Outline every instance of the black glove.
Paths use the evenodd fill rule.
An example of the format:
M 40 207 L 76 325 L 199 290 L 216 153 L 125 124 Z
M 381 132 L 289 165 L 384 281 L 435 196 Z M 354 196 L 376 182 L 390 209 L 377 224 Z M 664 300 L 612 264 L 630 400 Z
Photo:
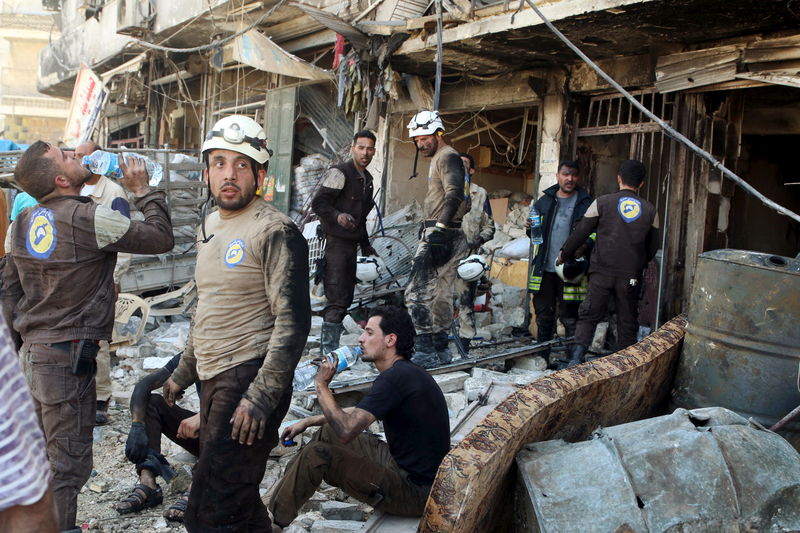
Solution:
M 149 445 L 149 440 L 146 431 L 145 426 L 143 422 L 133 422 L 127 438 L 125 449 L 125 454 L 128 459 L 135 464 L 137 464 L 145 460 L 147 457 Z
M 447 230 L 439 228 L 435 228 L 426 238 L 430 252 L 433 266 L 436 267 L 443 265 L 449 260 L 452 254 L 452 249 L 453 233 Z

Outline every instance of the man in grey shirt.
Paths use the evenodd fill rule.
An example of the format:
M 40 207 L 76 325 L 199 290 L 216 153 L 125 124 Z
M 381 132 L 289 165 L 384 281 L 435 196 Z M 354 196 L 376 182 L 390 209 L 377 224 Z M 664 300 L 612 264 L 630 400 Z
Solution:
M 544 242 L 536 247 L 528 288 L 532 293 L 537 326 L 537 342 L 544 342 L 552 339 L 556 330 L 556 306 L 558 302 L 558 317 L 564 325 L 566 337 L 574 335 L 578 314 L 578 309 L 586 294 L 586 286 L 565 283 L 555 272 L 555 262 L 561 248 L 577 222 L 585 213 L 592 200 L 588 192 L 577 184 L 579 180 L 579 167 L 575 161 L 562 161 L 556 174 L 557 184 L 547 188 L 535 204 L 537 210 L 541 217 Z M 543 355 L 551 367 L 548 350 Z

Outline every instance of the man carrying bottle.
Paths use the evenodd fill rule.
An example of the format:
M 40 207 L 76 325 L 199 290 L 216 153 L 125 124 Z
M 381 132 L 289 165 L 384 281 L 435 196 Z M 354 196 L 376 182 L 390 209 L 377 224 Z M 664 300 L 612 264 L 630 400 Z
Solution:
M 546 189 L 534 205 L 540 217 L 543 242 L 534 249 L 534 256 L 528 288 L 532 292 L 537 328 L 537 343 L 551 340 L 555 334 L 557 316 L 564 326 L 566 337 L 574 336 L 578 315 L 578 309 L 586 294 L 586 286 L 566 283 L 557 275 L 555 262 L 561 248 L 572 230 L 591 204 L 592 198 L 586 190 L 578 185 L 579 179 L 579 170 L 578 163 L 573 161 L 562 161 L 556 175 L 557 183 Z M 549 349 L 541 354 L 551 367 Z M 530 236 L 530 218 L 525 225 Z
M 250 117 L 234 115 L 220 119 L 208 134 L 202 148 L 206 181 L 219 209 L 205 219 L 198 236 L 196 278 L 198 302 L 187 344 L 178 367 L 164 386 L 166 404 L 173 405 L 180 392 L 198 379 L 200 383 L 200 456 L 195 467 L 189 503 L 183 519 L 188 532 L 271 532 L 268 514 L 259 494 L 269 452 L 278 443 L 278 428 L 290 405 L 293 374 L 307 340 L 311 320 L 307 242 L 291 219 L 254 193 L 266 175 L 266 164 L 270 156 L 263 127 Z
M 136 197 L 135 204 L 144 213 L 145 221 L 133 221 L 119 213 L 79 195 L 81 187 L 91 176 L 90 170 L 56 147 L 38 140 L 24 153 L 15 170 L 15 181 L 38 201 L 38 206 L 22 211 L 11 227 L 3 284 L 3 310 L 6 320 L 23 340 L 20 356 L 44 433 L 53 477 L 53 488 L 61 530 L 76 531 L 77 496 L 92 471 L 92 433 L 95 422 L 95 358 L 100 340 L 111 340 L 114 316 L 114 289 L 112 275 L 118 252 L 153 254 L 169 252 L 175 244 L 164 192 L 150 189 L 144 163 L 133 160 L 121 163 L 125 185 Z
M 329 387 L 336 367 L 326 357 L 315 377 L 316 390 L 323 414 L 304 419 L 286 428 L 281 436 L 284 441 L 295 438 L 309 427 L 322 426 L 289 465 L 276 486 L 269 504 L 275 525 L 285 528 L 294 520 L 303 504 L 311 497 L 323 481 L 339 487 L 352 497 L 382 511 L 403 516 L 421 516 L 440 462 L 449 450 L 449 422 L 447 408 L 443 393 L 431 376 L 409 360 L 414 350 L 414 327 L 407 312 L 395 306 L 383 306 L 373 309 L 359 342 L 363 350 L 362 360 L 374 363 L 380 373 L 367 396 L 355 407 L 344 410 L 337 404 Z M 376 420 L 383 420 L 387 443 L 364 431 Z

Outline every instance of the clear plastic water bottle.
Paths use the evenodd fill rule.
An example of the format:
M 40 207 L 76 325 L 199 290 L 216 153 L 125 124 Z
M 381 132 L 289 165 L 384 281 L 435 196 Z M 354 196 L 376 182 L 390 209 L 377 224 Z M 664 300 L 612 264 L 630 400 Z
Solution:
M 541 222 L 541 217 L 536 208 L 535 204 L 531 204 L 531 207 L 529 215 L 530 225 L 530 236 L 531 244 L 536 245 L 541 245 L 543 242 L 543 238 Z
M 93 174 L 100 174 L 115 179 L 123 178 L 123 174 L 120 168 L 118 154 L 97 150 L 91 154 L 83 157 L 82 164 L 88 167 Z M 161 181 L 163 177 L 163 169 L 161 165 L 143 156 L 133 153 L 125 152 L 121 154 L 125 159 L 135 157 L 145 161 L 146 170 L 149 178 L 149 186 L 157 186 Z
M 336 365 L 336 372 L 338 373 L 351 367 L 358 359 L 362 355 L 362 350 L 360 346 L 351 347 L 349 346 L 344 346 L 335 350 L 326 356 L 332 363 Z M 298 391 L 304 390 L 313 384 L 315 376 L 318 370 L 318 365 L 311 361 L 307 361 L 298 365 L 295 371 L 293 382 L 293 390 Z

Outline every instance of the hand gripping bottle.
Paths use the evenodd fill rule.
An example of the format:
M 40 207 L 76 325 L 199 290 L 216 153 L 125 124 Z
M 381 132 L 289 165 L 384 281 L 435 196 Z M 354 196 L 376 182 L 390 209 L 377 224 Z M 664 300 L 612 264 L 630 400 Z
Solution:
M 338 373 L 352 366 L 358 359 L 362 353 L 361 347 L 357 346 L 353 347 L 343 346 L 326 355 L 336 367 L 336 372 Z M 318 365 L 313 361 L 307 361 L 298 365 L 295 371 L 293 382 L 293 390 L 298 391 L 304 390 L 314 384 L 314 378 L 318 370 Z

